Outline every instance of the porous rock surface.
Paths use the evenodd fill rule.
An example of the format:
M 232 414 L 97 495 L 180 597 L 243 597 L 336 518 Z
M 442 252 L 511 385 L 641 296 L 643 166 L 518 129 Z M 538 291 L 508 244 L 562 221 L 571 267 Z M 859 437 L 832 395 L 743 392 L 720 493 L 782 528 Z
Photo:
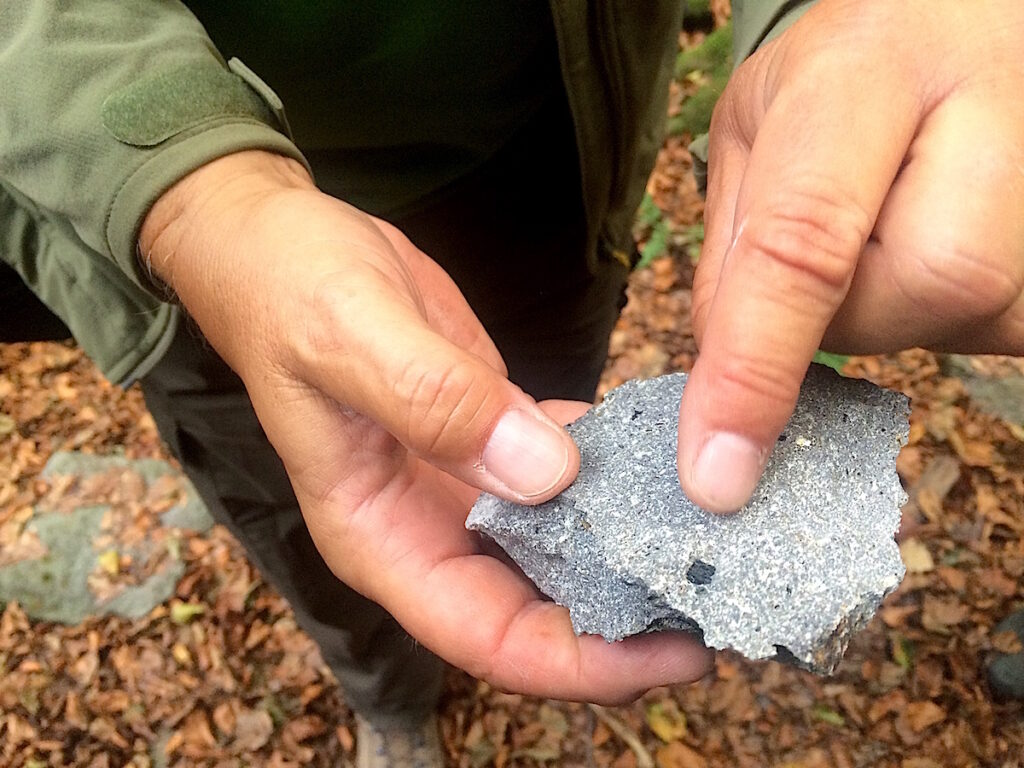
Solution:
M 751 659 L 776 658 L 822 673 L 832 672 L 840 661 L 852 634 L 868 622 L 884 596 L 897 587 L 905 571 L 894 538 L 905 496 L 895 469 L 895 458 L 908 433 L 908 398 L 862 381 L 842 378 L 827 368 L 812 365 L 792 419 L 777 444 L 751 502 L 735 516 L 716 516 L 697 507 L 680 491 L 676 467 L 678 409 L 686 378 L 683 373 L 625 383 L 569 428 L 580 449 L 582 464 L 576 481 L 552 501 L 528 508 L 484 494 L 473 508 L 466 525 L 493 538 L 548 597 L 568 608 L 576 633 L 595 633 L 613 641 L 638 633 L 670 628 L 699 632 L 709 647 L 735 649 Z

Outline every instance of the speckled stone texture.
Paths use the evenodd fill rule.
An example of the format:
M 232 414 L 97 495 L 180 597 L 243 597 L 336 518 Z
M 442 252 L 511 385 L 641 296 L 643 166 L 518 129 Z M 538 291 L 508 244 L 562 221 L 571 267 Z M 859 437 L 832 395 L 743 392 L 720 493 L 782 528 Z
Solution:
M 867 623 L 884 597 L 898 585 L 905 571 L 894 538 L 905 496 L 895 470 L 895 458 L 908 433 L 908 398 L 862 381 L 842 378 L 827 368 L 812 365 L 793 416 L 778 443 L 751 502 L 735 516 L 717 516 L 699 509 L 681 493 L 676 468 L 678 410 L 686 375 L 677 374 L 623 384 L 568 429 L 581 449 L 582 463 L 577 481 L 556 498 L 536 507 L 521 506 L 484 494 L 473 508 L 466 525 L 493 538 L 550 598 L 568 607 L 576 632 L 600 634 L 611 642 L 638 633 L 670 628 L 700 632 L 709 648 L 732 648 L 752 659 L 777 658 L 824 674 L 835 670 L 853 633 Z

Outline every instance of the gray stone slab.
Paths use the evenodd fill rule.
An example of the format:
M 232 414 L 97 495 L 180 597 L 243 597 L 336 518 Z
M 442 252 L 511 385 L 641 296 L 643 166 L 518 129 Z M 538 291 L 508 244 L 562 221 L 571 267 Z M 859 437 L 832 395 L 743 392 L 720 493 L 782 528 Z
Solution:
M 167 462 L 159 459 L 132 459 L 122 456 L 104 456 L 68 451 L 58 451 L 51 456 L 41 473 L 42 477 L 48 480 L 61 475 L 75 475 L 83 477 L 104 473 L 113 468 L 124 467 L 136 472 L 148 485 L 168 474 L 179 476 L 187 495 L 183 503 L 174 506 L 161 515 L 161 521 L 164 526 L 203 533 L 215 523 L 190 480 L 180 471 Z
M 1024 701 L 1024 652 L 1010 654 L 998 653 L 990 663 L 988 670 L 988 677 L 991 690 L 997 699 Z M 1005 632 L 1015 632 L 1023 644 L 1024 642 L 1024 608 L 1010 614 L 991 631 L 993 635 Z
M 678 408 L 686 377 L 681 374 L 625 383 L 568 429 L 581 449 L 582 464 L 577 480 L 554 500 L 529 508 L 483 494 L 466 523 L 493 538 L 548 597 L 568 607 L 576 632 L 600 634 L 611 642 L 633 634 L 671 628 L 699 632 L 709 647 L 734 649 L 753 659 L 777 658 L 823 673 L 831 672 L 841 659 L 852 633 L 866 624 L 884 597 L 898 585 L 905 571 L 894 538 L 905 496 L 895 469 L 895 458 L 908 433 L 906 397 L 813 365 L 803 387 L 795 413 L 779 441 L 750 504 L 733 516 L 717 516 L 698 508 L 680 491 L 676 468 Z
M 97 568 L 98 554 L 92 546 L 92 541 L 100 532 L 101 519 L 108 508 L 99 506 L 77 508 L 69 513 L 47 513 L 39 515 L 27 524 L 26 529 L 36 534 L 46 548 L 46 553 L 40 557 L 11 564 L 0 569 L 0 600 L 7 601 L 17 600 L 26 613 L 34 619 L 72 624 L 77 624 L 89 617 L 111 614 L 132 618 L 144 616 L 154 607 L 172 597 L 176 585 L 184 573 L 184 564 L 179 560 L 172 560 L 140 584 L 127 587 L 111 599 L 99 601 L 88 586 L 88 576 Z
M 26 531 L 37 536 L 46 551 L 42 555 L 0 567 L 0 601 L 18 601 L 27 614 L 35 619 L 75 624 L 89 617 L 112 614 L 132 618 L 142 617 L 159 604 L 170 598 L 184 573 L 184 564 L 174 554 L 141 583 L 129 586 L 107 599 L 98 599 L 89 587 L 87 577 L 97 569 L 100 553 L 92 543 L 102 533 L 101 524 L 107 505 L 79 506 L 67 512 L 37 510 L 25 526 Z M 85 477 L 120 467 L 129 468 L 141 476 L 147 485 L 168 474 L 181 475 L 179 471 L 166 462 L 152 459 L 134 460 L 117 456 L 100 456 L 71 452 L 56 452 L 41 472 L 45 479 L 66 475 Z M 184 501 L 160 515 L 163 527 L 201 532 L 209 528 L 213 522 L 193 486 L 181 476 L 186 492 Z M 145 541 L 121 552 L 139 560 L 146 559 L 155 545 Z

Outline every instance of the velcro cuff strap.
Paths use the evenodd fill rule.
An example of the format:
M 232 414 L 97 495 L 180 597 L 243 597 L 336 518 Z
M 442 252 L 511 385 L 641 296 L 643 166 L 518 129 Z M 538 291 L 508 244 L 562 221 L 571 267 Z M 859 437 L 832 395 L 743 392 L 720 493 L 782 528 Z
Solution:
M 108 96 L 102 106 L 102 124 L 119 141 L 133 146 L 150 147 L 208 121 L 234 117 L 251 118 L 272 126 L 278 123 L 270 107 L 242 78 L 213 61 L 200 61 L 149 74 Z

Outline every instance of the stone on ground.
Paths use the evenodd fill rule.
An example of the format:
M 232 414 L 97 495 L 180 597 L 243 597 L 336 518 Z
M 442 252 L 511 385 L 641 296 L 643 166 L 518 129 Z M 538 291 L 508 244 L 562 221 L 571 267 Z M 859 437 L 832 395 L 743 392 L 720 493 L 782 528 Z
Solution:
M 991 662 L 988 668 L 988 676 L 990 687 L 998 699 L 1024 701 L 1024 651 L 1015 653 L 999 653 Z M 1024 608 L 1010 614 L 992 630 L 992 634 L 1007 632 L 1015 632 L 1021 643 L 1024 643 Z
M 39 620 L 76 624 L 89 617 L 111 614 L 137 619 L 171 597 L 185 567 L 175 551 L 153 558 L 157 547 L 174 549 L 178 531 L 206 531 L 213 523 L 191 483 L 167 462 L 151 459 L 135 460 L 114 456 L 100 456 L 70 452 L 56 452 L 41 472 L 44 479 L 56 482 L 72 478 L 67 497 L 52 499 L 54 509 L 36 508 L 25 523 L 19 541 L 31 543 L 24 548 L 24 556 L 9 559 L 0 568 L 0 602 L 17 601 L 30 617 Z M 147 534 L 128 544 L 119 541 L 121 532 L 103 524 L 113 505 L 136 501 L 122 498 L 124 489 L 113 484 L 109 499 L 103 500 L 103 492 L 84 494 L 90 501 L 81 503 L 75 502 L 75 490 L 89 479 L 102 475 L 115 476 L 123 470 L 139 476 L 135 485 L 142 493 L 163 478 L 170 477 L 185 490 L 184 498 L 161 513 Z M 140 563 L 152 558 L 159 564 L 135 582 L 97 593 L 94 578 L 103 574 L 103 556 L 113 551 L 118 559 Z

